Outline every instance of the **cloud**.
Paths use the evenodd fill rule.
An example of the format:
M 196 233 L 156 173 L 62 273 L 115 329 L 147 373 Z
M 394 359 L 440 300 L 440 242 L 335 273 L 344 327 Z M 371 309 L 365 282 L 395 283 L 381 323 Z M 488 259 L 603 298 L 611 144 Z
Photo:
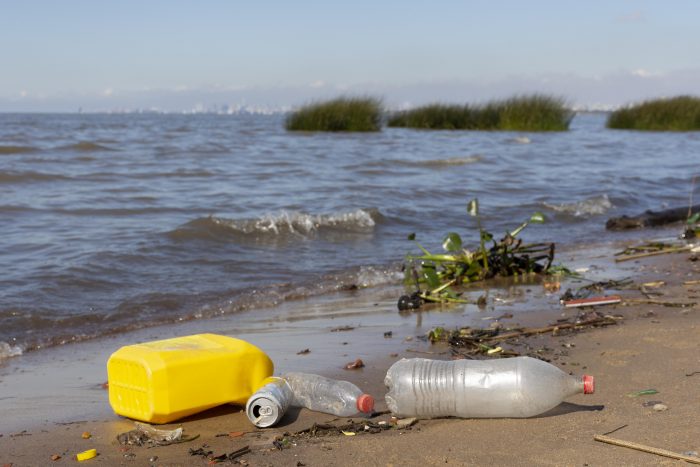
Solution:
M 658 73 L 652 72 L 641 68 L 632 71 L 631 74 L 635 76 L 643 78 L 647 78 L 656 76 L 660 76 L 660 74 Z
M 114 94 L 114 90 L 111 88 L 107 88 L 102 91 L 102 95 L 106 97 L 110 97 Z

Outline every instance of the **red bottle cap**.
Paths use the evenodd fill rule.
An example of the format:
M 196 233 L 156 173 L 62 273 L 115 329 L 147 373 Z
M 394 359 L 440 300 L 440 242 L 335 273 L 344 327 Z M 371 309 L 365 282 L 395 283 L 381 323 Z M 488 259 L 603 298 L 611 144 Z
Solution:
M 589 375 L 585 375 L 582 377 L 584 389 L 584 394 L 593 394 L 595 390 L 595 386 L 594 377 Z
M 363 394 L 357 398 L 357 408 L 360 412 L 365 413 L 372 413 L 374 408 L 374 400 L 372 396 L 368 394 Z

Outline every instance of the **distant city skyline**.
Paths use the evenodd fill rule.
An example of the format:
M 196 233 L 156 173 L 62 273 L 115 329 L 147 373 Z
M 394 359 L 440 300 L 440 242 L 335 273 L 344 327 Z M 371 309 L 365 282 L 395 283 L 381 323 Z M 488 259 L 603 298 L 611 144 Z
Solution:
M 310 101 L 344 95 L 369 95 L 382 98 L 388 108 L 403 108 L 433 102 L 474 102 L 536 92 L 558 95 L 577 108 L 609 108 L 650 98 L 700 93 L 700 31 L 696 26 L 700 4 L 689 0 L 666 3 L 650 1 L 592 1 L 579 4 L 549 0 L 533 2 L 504 1 L 490 2 L 357 1 L 350 5 L 318 1 L 261 1 L 254 4 L 209 0 L 199 2 L 174 0 L 92 2 L 87 0 L 6 2 L 0 21 L 0 56 L 4 60 L 0 79 L 0 112 L 25 111 L 120 111 L 149 110 L 173 112 L 228 107 L 275 111 L 293 108 Z

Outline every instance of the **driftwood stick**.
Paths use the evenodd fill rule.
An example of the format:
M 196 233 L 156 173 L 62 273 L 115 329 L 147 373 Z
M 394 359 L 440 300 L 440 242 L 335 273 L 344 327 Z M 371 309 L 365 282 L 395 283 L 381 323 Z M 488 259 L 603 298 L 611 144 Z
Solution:
M 512 338 L 537 334 L 552 332 L 556 330 L 561 330 L 593 325 L 600 324 L 606 325 L 616 323 L 615 319 L 604 317 L 602 318 L 597 318 L 576 323 L 562 323 L 557 325 L 553 325 L 540 328 L 528 328 L 517 331 L 486 337 L 480 340 L 484 341 L 503 340 Z
M 689 246 L 684 246 L 682 247 L 676 247 L 668 248 L 660 250 L 634 254 L 622 256 L 615 258 L 615 262 L 622 262 L 642 258 L 659 255 L 672 253 L 676 253 L 686 251 L 688 251 L 692 248 Z
M 682 284 L 688 286 L 691 285 L 700 285 L 700 280 L 690 280 L 682 282 L 684 283 Z
M 595 435 L 594 440 L 605 443 L 628 448 L 640 451 L 684 461 L 696 464 L 700 464 L 700 458 L 696 457 L 687 456 L 663 449 L 648 446 L 632 442 L 621 440 L 603 435 Z
M 625 299 L 625 304 L 647 304 L 664 306 L 669 307 L 679 307 L 681 308 L 694 306 L 697 303 L 693 302 L 685 302 L 687 303 L 679 302 L 673 302 L 663 301 L 652 299 Z

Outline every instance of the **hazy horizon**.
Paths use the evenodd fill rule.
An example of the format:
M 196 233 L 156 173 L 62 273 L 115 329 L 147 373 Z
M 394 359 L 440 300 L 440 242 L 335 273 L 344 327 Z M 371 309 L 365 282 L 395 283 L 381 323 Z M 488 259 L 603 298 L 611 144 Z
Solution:
M 693 58 L 700 55 L 700 31 L 694 26 L 700 4 L 688 0 L 665 4 L 649 1 L 592 1 L 581 5 L 544 0 L 531 5 L 511 0 L 494 3 L 441 1 L 429 4 L 413 1 L 356 2 L 352 7 L 311 0 L 292 4 L 265 0 L 254 5 L 216 0 L 197 2 L 155 0 L 147 3 L 130 0 L 110 2 L 27 0 L 6 5 L 0 20 L 0 54 L 4 59 L 0 85 L 0 112 L 54 112 L 152 110 L 175 112 L 245 107 L 280 110 L 339 95 L 370 95 L 381 98 L 389 108 L 401 108 L 433 102 L 472 102 L 536 92 L 561 96 L 578 108 L 608 108 L 652 98 L 700 93 L 700 68 Z

